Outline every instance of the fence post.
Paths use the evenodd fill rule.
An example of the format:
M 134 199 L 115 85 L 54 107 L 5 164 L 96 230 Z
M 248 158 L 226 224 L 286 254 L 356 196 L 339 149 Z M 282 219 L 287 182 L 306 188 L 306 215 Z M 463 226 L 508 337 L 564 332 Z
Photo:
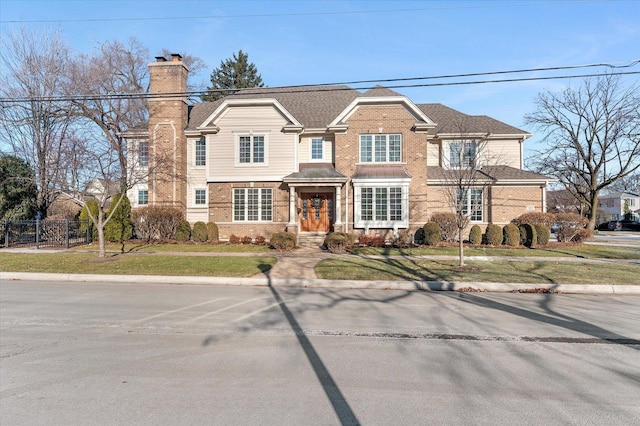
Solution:
M 36 219 L 35 241 L 35 248 L 38 249 L 39 249 L 40 233 L 40 219 Z
M 4 234 L 3 236 L 5 249 L 9 247 L 9 219 L 5 219 L 4 222 Z
M 69 249 L 70 246 L 69 241 L 69 219 L 66 219 L 65 222 L 65 243 L 66 249 Z

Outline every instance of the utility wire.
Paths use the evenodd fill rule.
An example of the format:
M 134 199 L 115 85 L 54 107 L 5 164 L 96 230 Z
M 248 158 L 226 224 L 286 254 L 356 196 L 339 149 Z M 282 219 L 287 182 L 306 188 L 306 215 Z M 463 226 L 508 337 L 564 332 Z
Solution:
M 377 86 L 368 86 L 350 87 L 345 84 L 361 84 L 379 82 L 388 82 L 447 78 L 447 76 L 434 76 L 432 77 L 422 77 L 376 80 L 366 80 L 355 82 L 330 84 L 330 83 L 311 85 L 284 86 L 261 88 L 235 89 L 231 88 L 223 89 L 210 89 L 180 92 L 106 94 L 67 96 L 0 98 L 0 104 L 16 103 L 33 101 L 50 102 L 83 101 L 142 99 L 154 99 L 170 97 L 192 97 L 221 92 L 237 92 L 241 90 L 254 91 L 258 93 L 279 94 L 295 92 L 300 93 L 313 93 L 358 90 L 370 90 Z M 559 79 L 584 78 L 602 76 L 599 73 L 515 78 L 507 79 L 479 80 L 452 82 L 385 85 L 385 88 L 394 89 L 401 88 L 434 87 L 505 83 L 532 81 L 541 81 Z M 541 70 L 546 69 L 533 69 L 529 70 L 503 71 L 482 73 L 462 74 L 458 76 L 474 76 L 504 74 Z M 560 67 L 554 67 L 549 69 L 571 69 L 598 66 L 612 66 L 608 64 L 598 65 L 592 64 L 591 65 Z M 606 75 L 619 76 L 640 74 L 640 71 L 611 72 Z M 640 63 L 639 59 L 623 67 L 633 66 Z

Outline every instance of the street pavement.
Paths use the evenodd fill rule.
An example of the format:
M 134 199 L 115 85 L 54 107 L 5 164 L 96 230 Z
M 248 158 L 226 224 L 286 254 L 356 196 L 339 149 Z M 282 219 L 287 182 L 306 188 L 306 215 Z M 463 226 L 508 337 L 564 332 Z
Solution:
M 159 425 L 245 424 L 252 425 L 420 424 L 563 425 L 572 424 L 640 425 L 640 296 L 431 292 L 392 290 L 158 284 L 135 281 L 124 283 L 102 282 L 0 281 L 0 425 Z

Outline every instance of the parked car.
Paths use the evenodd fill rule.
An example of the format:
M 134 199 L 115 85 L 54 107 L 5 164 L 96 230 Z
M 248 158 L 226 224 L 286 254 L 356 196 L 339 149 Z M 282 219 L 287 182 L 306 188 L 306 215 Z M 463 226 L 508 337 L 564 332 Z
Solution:
M 619 220 L 615 221 L 610 221 L 608 224 L 608 230 L 613 231 L 618 231 L 629 230 L 633 231 L 640 230 L 640 222 L 637 222 L 629 220 Z

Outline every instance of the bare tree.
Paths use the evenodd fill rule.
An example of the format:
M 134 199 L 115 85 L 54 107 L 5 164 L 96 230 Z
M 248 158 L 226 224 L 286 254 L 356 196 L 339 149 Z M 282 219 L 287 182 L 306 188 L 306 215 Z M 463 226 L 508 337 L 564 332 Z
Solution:
M 442 166 L 440 179 L 443 183 L 441 190 L 448 204 L 454 210 L 456 226 L 458 231 L 459 266 L 465 266 L 464 255 L 464 231 L 472 219 L 482 220 L 486 196 L 486 188 L 493 183 L 493 179 L 486 173 L 482 171 L 482 167 L 497 162 L 497 158 L 491 157 L 487 147 L 487 135 L 475 134 L 463 131 L 467 126 L 463 121 L 457 125 L 461 130 L 458 136 L 443 143 L 442 149 L 446 150 L 442 156 Z
M 122 193 L 129 187 L 127 179 L 130 174 L 128 165 L 126 140 L 123 135 L 126 131 L 146 123 L 148 113 L 145 95 L 148 78 L 147 62 L 148 52 L 136 39 L 130 39 L 127 45 L 116 41 L 106 42 L 100 45 L 96 56 L 80 56 L 74 61 L 68 91 L 73 98 L 73 103 L 79 116 L 88 120 L 100 129 L 104 138 L 108 141 L 117 158 L 120 175 L 116 180 L 120 182 Z
M 640 89 L 637 85 L 624 89 L 619 77 L 606 74 L 599 77 L 584 80 L 582 86 L 577 88 L 567 88 L 561 93 L 540 93 L 536 102 L 537 110 L 525 117 L 526 121 L 544 132 L 545 149 L 535 154 L 534 163 L 538 171 L 553 175 L 582 203 L 588 207 L 589 229 L 595 229 L 598 199 L 600 191 L 640 169 Z
M 0 59 L 3 63 L 0 84 L 1 105 L 0 114 L 0 139 L 8 151 L 27 162 L 34 171 L 37 189 L 37 209 L 41 217 L 46 217 L 48 208 L 57 195 L 57 186 L 68 165 L 67 154 L 74 150 L 67 137 L 74 122 L 71 102 L 59 99 L 67 80 L 66 70 L 70 62 L 68 49 L 57 31 L 30 32 L 22 29 L 3 38 Z

